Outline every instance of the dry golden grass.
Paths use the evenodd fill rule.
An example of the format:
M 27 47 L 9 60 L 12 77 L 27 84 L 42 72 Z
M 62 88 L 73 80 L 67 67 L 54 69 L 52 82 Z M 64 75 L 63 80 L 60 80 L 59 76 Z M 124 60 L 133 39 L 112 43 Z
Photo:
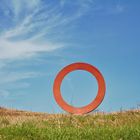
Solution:
M 140 111 L 139 109 L 124 111 L 108 113 L 98 112 L 93 113 L 85 115 L 77 116 L 78 115 L 64 114 L 52 114 L 33 112 L 16 110 L 12 109 L 8 109 L 0 107 L 0 122 L 5 122 L 5 124 L 4 123 L 0 123 L 1 128 L 3 124 L 6 125 L 17 124 L 21 124 L 24 122 L 33 121 L 39 123 L 40 125 L 42 121 L 46 121 L 53 125 L 63 126 L 67 124 L 69 120 L 72 126 L 72 123 L 74 126 L 81 127 L 83 126 L 92 124 L 101 126 L 103 125 L 110 124 L 110 126 L 114 126 L 124 125 L 131 122 L 139 122 L 140 124 Z
M 21 140 L 19 139 L 26 140 L 67 140 L 91 140 L 95 139 L 100 140 L 140 140 L 140 111 L 139 109 L 135 110 L 123 111 L 110 113 L 96 112 L 91 113 L 86 115 L 81 115 L 61 114 L 55 114 L 39 113 L 26 111 L 22 111 L 11 109 L 0 108 L 0 140 Z

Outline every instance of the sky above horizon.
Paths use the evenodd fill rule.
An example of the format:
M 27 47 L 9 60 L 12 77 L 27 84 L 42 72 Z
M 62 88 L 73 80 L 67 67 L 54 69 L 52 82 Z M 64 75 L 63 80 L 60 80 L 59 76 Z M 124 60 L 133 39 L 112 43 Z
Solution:
M 112 111 L 118 111 L 121 109 L 126 109 L 137 108 L 140 104 L 140 32 L 140 7 L 139 9 L 140 1 L 134 0 L 64 0 L 1 0 L 0 5 L 0 106 L 38 112 L 59 113 L 65 112 L 55 103 L 52 89 L 54 80 L 58 72 L 64 67 L 75 62 L 84 62 L 89 63 L 98 68 L 105 78 L 106 84 L 106 95 L 101 105 L 97 109 L 101 111 L 111 112 Z M 95 97 L 97 92 L 98 86 L 95 78 L 85 71 L 74 71 L 65 77 L 61 89 L 63 97 L 69 104 L 79 107 L 89 104 Z

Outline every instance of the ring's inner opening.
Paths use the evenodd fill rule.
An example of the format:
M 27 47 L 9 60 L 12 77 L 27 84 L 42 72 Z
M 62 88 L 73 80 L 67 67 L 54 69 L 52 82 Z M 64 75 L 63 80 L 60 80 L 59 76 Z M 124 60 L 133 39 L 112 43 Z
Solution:
M 82 107 L 87 105 L 92 102 L 95 98 L 97 94 L 98 90 L 98 86 L 96 78 L 90 73 L 86 71 L 82 70 L 78 70 L 71 72 L 67 75 L 65 77 L 61 85 L 61 93 L 64 100 L 70 105 L 76 107 Z

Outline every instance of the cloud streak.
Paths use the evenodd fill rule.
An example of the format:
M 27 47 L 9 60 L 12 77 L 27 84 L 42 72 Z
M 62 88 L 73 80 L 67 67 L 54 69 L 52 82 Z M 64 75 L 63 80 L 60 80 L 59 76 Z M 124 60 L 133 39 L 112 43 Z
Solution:
M 27 88 L 30 84 L 26 82 L 23 84 L 22 80 L 30 79 L 39 77 L 42 75 L 38 72 L 34 72 L 34 70 L 30 71 L 25 71 L 23 68 L 22 72 L 20 71 L 14 71 L 10 69 L 10 65 L 13 65 L 13 62 L 20 60 L 25 61 L 26 57 L 31 59 L 39 56 L 45 53 L 50 53 L 64 47 L 66 47 L 66 43 L 61 41 L 62 42 L 55 41 L 58 36 L 61 37 L 58 33 L 65 30 L 70 24 L 78 19 L 85 14 L 90 5 L 92 0 L 83 0 L 69 1 L 61 0 L 54 4 L 53 1 L 31 0 L 21 0 L 23 1 L 15 0 L 1 0 L 0 7 L 0 19 L 1 17 L 0 24 L 0 78 L 0 96 L 5 97 L 10 96 L 10 85 L 13 85 L 16 89 L 21 88 Z
M 89 1 L 85 2 L 85 1 L 80 2 L 79 0 L 75 1 L 75 6 L 76 10 L 73 11 L 72 10 L 70 14 L 65 13 L 64 15 L 63 11 L 66 5 L 66 2 L 63 2 L 63 6 L 62 7 L 62 2 L 58 3 L 58 5 L 54 5 L 50 2 L 46 3 L 42 3 L 44 2 L 40 0 L 24 0 L 19 2 L 18 0 L 11 0 L 10 2 L 10 6 L 7 6 L 7 0 L 6 1 L 2 3 L 4 4 L 6 8 L 4 10 L 4 15 L 7 20 L 10 15 L 12 16 L 11 20 L 9 20 L 11 23 L 8 28 L 3 26 L 3 30 L 0 36 L 0 59 L 16 59 L 25 58 L 29 56 L 33 56 L 42 52 L 48 52 L 56 50 L 56 49 L 64 47 L 64 46 L 63 42 L 57 42 L 53 41 L 52 43 L 53 38 L 50 39 L 49 35 L 54 32 L 61 32 L 60 28 L 64 30 L 65 30 L 64 26 L 70 23 L 80 17 L 85 12 L 84 9 L 87 9 L 87 4 Z M 56 34 L 56 36 L 54 38 L 58 36 Z
M 56 44 L 58 45 L 54 44 L 48 44 L 50 43 L 40 44 L 39 42 L 39 44 L 28 41 L 17 41 L 19 42 L 4 40 L 0 40 L 0 59 L 22 59 L 32 57 L 39 53 L 45 52 L 49 52 L 59 48 L 63 47 L 63 46 Z

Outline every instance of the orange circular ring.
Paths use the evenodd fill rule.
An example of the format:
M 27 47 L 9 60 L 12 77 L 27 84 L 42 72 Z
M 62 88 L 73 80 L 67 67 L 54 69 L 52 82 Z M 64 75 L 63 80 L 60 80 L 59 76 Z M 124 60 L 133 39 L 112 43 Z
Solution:
M 92 111 L 98 107 L 100 105 L 104 98 L 105 94 L 106 87 L 105 85 L 105 81 L 102 75 L 98 69 L 91 65 L 90 64 L 78 62 L 79 63 L 74 63 L 67 66 L 62 69 L 58 74 L 55 79 L 53 87 L 54 97 L 59 106 L 66 111 L 73 114 L 84 114 Z M 92 74 L 96 78 L 98 85 L 98 90 L 97 94 L 95 98 L 91 103 L 86 106 L 80 107 L 74 107 L 68 104 L 63 98 L 61 94 L 61 90 L 60 90 L 62 82 L 65 76 L 69 73 L 76 70 L 83 70 L 87 71 Z

